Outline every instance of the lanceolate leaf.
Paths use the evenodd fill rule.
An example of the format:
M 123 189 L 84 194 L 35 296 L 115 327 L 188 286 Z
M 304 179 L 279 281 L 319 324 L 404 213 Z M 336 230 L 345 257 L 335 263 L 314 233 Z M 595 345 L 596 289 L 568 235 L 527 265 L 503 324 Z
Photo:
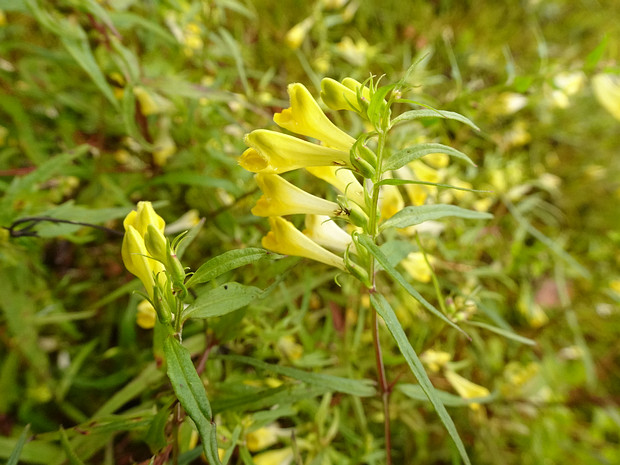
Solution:
M 480 129 L 468 118 L 458 113 L 433 109 L 421 109 L 419 110 L 412 110 L 401 114 L 392 121 L 392 126 L 405 121 L 409 121 L 422 118 L 441 118 L 455 120 L 466 124 L 476 130 Z
M 211 259 L 202 265 L 191 277 L 187 282 L 185 286 L 189 287 L 199 283 L 207 282 L 229 271 L 237 268 L 257 261 L 269 254 L 265 249 L 255 248 L 246 248 L 244 249 L 232 250 L 224 253 Z
M 474 162 L 465 154 L 451 147 L 442 144 L 434 143 L 425 143 L 403 149 L 392 154 L 384 161 L 382 168 L 384 170 L 396 170 L 402 167 L 408 163 L 429 154 L 438 153 L 443 153 L 465 161 L 471 165 L 476 166 Z
M 435 205 L 407 206 L 388 219 L 380 226 L 381 231 L 391 227 L 404 228 L 422 223 L 431 220 L 437 220 L 446 217 L 456 217 L 468 219 L 489 219 L 494 216 L 490 213 L 471 210 L 452 205 L 444 204 L 439 204 Z
M 242 285 L 234 282 L 230 282 L 209 290 L 201 294 L 196 301 L 184 310 L 181 317 L 183 321 L 189 318 L 205 318 L 225 315 L 241 308 L 247 305 L 261 295 L 264 291 L 256 287 Z
M 434 390 L 437 396 L 445 406 L 452 407 L 461 407 L 473 404 L 479 404 L 488 403 L 494 400 L 496 396 L 495 395 L 491 395 L 483 397 L 466 399 L 448 392 L 437 389 Z M 397 389 L 412 399 L 416 400 L 427 401 L 429 400 L 421 386 L 416 384 L 397 384 Z
M 438 183 L 422 181 L 406 179 L 394 179 L 388 178 L 376 183 L 376 186 L 389 185 L 395 185 L 397 186 L 411 184 L 415 184 L 432 186 L 438 188 L 444 188 L 477 193 L 490 193 L 493 191 L 486 190 L 482 190 L 466 188 L 449 184 Z
M 292 378 L 310 384 L 322 387 L 331 391 L 340 392 L 362 397 L 375 395 L 376 391 L 372 384 L 372 380 L 356 380 L 318 373 L 309 372 L 295 368 L 266 363 L 260 360 L 245 356 L 229 355 L 218 357 L 220 358 L 250 365 L 256 368 L 268 371 Z
M 392 335 L 409 366 L 424 392 L 434 407 L 440 418 L 454 442 L 463 460 L 466 464 L 470 465 L 470 461 L 464 446 L 460 438 L 453 421 L 444 406 L 429 378 L 419 358 L 415 352 L 408 339 L 393 310 L 385 298 L 381 294 L 373 293 L 369 296 L 372 303 L 377 312 L 384 320 L 388 329 Z
M 410 284 L 404 278 L 390 263 L 388 258 L 374 242 L 367 235 L 359 235 L 359 242 L 374 256 L 377 261 L 390 276 L 402 286 L 405 290 L 428 310 L 443 321 L 467 336 L 467 334 L 453 322 L 450 320 L 430 303 Z
M 167 364 L 167 373 L 179 401 L 196 426 L 202 442 L 204 452 L 209 464 L 214 465 L 221 465 L 218 454 L 215 425 L 212 419 L 212 410 L 201 380 L 196 371 L 189 352 L 176 338 L 171 335 L 164 340 L 164 352 Z
M 28 423 L 23 430 L 6 464 L 7 465 L 17 465 L 25 443 L 28 437 L 30 426 Z

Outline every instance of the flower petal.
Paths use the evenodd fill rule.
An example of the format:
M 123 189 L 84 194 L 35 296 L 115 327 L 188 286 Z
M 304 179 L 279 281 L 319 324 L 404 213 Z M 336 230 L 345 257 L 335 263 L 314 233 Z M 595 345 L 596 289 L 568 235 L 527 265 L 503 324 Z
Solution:
M 280 254 L 298 256 L 312 259 L 338 268 L 344 270 L 345 268 L 343 259 L 325 249 L 297 230 L 292 223 L 280 217 L 269 217 L 269 222 L 272 230 L 262 239 L 262 245 L 266 248 Z
M 350 136 L 332 123 L 323 112 L 306 87 L 298 83 L 288 85 L 288 91 L 290 98 L 290 108 L 282 110 L 281 112 L 274 115 L 274 120 L 279 126 L 297 134 L 300 134 L 320 140 L 324 145 L 348 152 L 356 140 Z
M 339 150 L 311 143 L 292 136 L 272 131 L 259 129 L 246 135 L 245 142 L 250 148 L 245 151 L 239 160 L 239 164 L 248 171 L 275 174 L 310 166 L 349 166 L 349 153 Z
M 255 177 L 258 184 L 264 195 L 257 201 L 256 206 L 252 209 L 252 213 L 257 216 L 280 216 L 294 214 L 315 214 L 331 216 L 337 216 L 344 215 L 343 210 L 335 203 L 310 194 L 295 186 L 276 174 L 267 174 L 259 173 Z

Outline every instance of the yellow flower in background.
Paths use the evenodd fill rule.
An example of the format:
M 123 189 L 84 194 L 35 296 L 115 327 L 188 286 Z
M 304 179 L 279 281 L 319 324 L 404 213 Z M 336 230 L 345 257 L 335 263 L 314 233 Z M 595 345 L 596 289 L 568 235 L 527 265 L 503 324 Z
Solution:
M 365 206 L 365 203 L 363 187 L 352 172 L 351 170 L 345 168 L 330 166 L 324 166 L 322 167 L 307 167 L 306 170 L 313 175 L 335 187 L 340 193 L 345 194 L 346 192 L 346 197 L 361 206 Z
M 275 174 L 312 166 L 349 166 L 349 153 L 344 151 L 322 146 L 308 142 L 292 136 L 272 131 L 259 129 L 251 132 L 245 138 L 245 142 L 250 148 L 243 153 L 239 161 L 240 165 L 248 171 Z
M 275 450 L 271 450 L 258 454 L 252 458 L 255 465 L 288 465 L 292 463 L 294 457 L 292 449 L 287 447 L 287 448 Z
M 144 299 L 138 304 L 137 308 L 136 321 L 139 326 L 144 329 L 152 329 L 155 325 L 157 314 L 154 307 L 148 300 Z
M 255 452 L 263 450 L 275 444 L 278 440 L 278 434 L 281 430 L 275 425 L 269 425 L 271 426 L 262 427 L 247 434 L 246 437 L 246 446 L 250 452 Z
M 292 335 L 285 335 L 280 338 L 277 343 L 277 347 L 282 354 L 290 360 L 294 361 L 298 360 L 302 357 L 303 353 L 303 346 L 297 342 Z
M 436 373 L 446 365 L 453 357 L 447 352 L 441 351 L 437 351 L 433 349 L 429 349 L 424 352 L 420 357 L 421 361 L 429 368 L 429 370 Z
M 305 86 L 298 83 L 288 85 L 288 91 L 290 98 L 290 108 L 282 110 L 280 113 L 276 113 L 273 119 L 279 126 L 292 132 L 314 138 L 320 140 L 324 145 L 348 152 L 356 140 L 333 124 L 326 116 Z
M 195 209 L 191 209 L 176 220 L 176 221 L 165 226 L 165 234 L 175 234 L 190 229 L 195 226 L 200 222 L 200 218 L 198 210 Z
M 262 246 L 279 254 L 298 256 L 312 259 L 338 268 L 344 270 L 345 268 L 343 259 L 322 247 L 313 241 L 301 232 L 290 222 L 280 217 L 269 217 L 269 222 L 272 230 L 262 239 Z
M 600 104 L 620 122 L 620 75 L 615 75 L 604 73 L 596 74 L 592 79 L 592 86 L 596 97 Z
M 321 246 L 343 253 L 350 245 L 352 251 L 356 249 L 352 242 L 352 237 L 327 216 L 317 215 L 307 215 L 305 219 L 305 224 L 306 228 L 302 233 Z
M 426 262 L 423 252 L 413 252 L 408 254 L 406 258 L 401 261 L 401 264 L 413 279 L 425 283 L 430 282 L 432 275 L 431 270 Z M 427 255 L 428 261 L 432 264 L 435 258 Z
M 295 186 L 276 174 L 265 174 L 259 173 L 255 177 L 257 183 L 263 194 L 251 211 L 255 216 L 281 216 L 293 214 L 314 214 L 332 216 L 337 216 L 344 215 L 343 210 L 335 203 L 310 194 L 303 190 Z
M 490 391 L 486 388 L 470 381 L 451 370 L 446 370 L 445 374 L 448 381 L 462 398 L 466 399 L 470 399 L 484 397 L 490 395 Z M 473 410 L 477 410 L 480 408 L 480 404 L 476 403 L 472 403 L 469 407 Z
M 397 186 L 389 185 L 384 185 L 381 191 L 380 200 L 380 205 L 381 219 L 384 220 L 388 219 L 405 207 L 404 201 Z
M 155 212 L 150 202 L 139 202 L 137 206 L 137 210 L 132 210 L 127 216 L 123 222 L 125 230 L 122 246 L 122 256 L 124 264 L 129 271 L 141 280 L 148 293 L 149 297 L 153 298 L 153 288 L 155 285 L 155 280 L 154 276 L 158 276 L 164 279 L 164 265 L 158 261 L 150 258 L 145 244 L 145 240 L 149 224 L 163 235 L 165 224 L 164 220 Z
M 294 50 L 298 49 L 312 27 L 314 23 L 314 17 L 308 17 L 302 21 L 291 28 L 286 34 L 284 39 L 287 46 Z

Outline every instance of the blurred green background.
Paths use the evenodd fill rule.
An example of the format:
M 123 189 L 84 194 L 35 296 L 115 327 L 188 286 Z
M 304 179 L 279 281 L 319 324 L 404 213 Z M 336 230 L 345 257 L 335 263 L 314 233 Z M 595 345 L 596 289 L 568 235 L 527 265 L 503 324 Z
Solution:
M 429 318 L 397 291 L 392 295 L 414 348 L 423 356 L 435 387 L 454 393 L 442 370 L 431 362 L 433 353 L 446 352 L 451 369 L 493 393 L 491 401 L 476 408 L 458 403 L 448 408 L 475 464 L 620 464 L 620 153 L 620 21 L 620 3 L 614 1 L 526 0 L 518 2 L 405 1 L 274 1 L 0 0 L 0 227 L 0 448 L 0 458 L 8 459 L 26 423 L 36 437 L 23 448 L 22 463 L 145 463 L 162 447 L 161 426 L 172 400 L 171 391 L 154 361 L 151 332 L 135 326 L 139 285 L 124 269 L 120 257 L 120 235 L 68 223 L 13 223 L 24 218 L 41 216 L 100 225 L 121 232 L 121 220 L 138 200 L 150 200 L 169 224 L 192 211 L 180 229 L 194 225 L 196 216 L 207 218 L 202 231 L 185 253 L 184 264 L 195 269 L 209 257 L 238 247 L 259 246 L 268 224 L 248 212 L 258 196 L 251 174 L 237 166 L 245 132 L 270 126 L 273 113 L 287 106 L 286 84 L 301 81 L 317 96 L 321 78 L 384 76 L 382 83 L 396 82 L 415 61 L 410 99 L 466 115 L 481 128 L 480 134 L 454 122 L 428 121 L 394 131 L 393 147 L 421 140 L 439 141 L 467 153 L 478 165 L 477 169 L 453 162 L 434 171 L 435 180 L 491 191 L 477 194 L 446 190 L 430 191 L 428 201 L 451 203 L 494 213 L 489 222 L 453 221 L 420 233 L 454 318 L 490 323 L 505 333 L 468 325 L 471 342 Z M 239 443 L 229 463 L 251 464 L 262 453 L 296 447 L 302 464 L 384 464 L 381 399 L 291 389 L 287 396 L 270 402 L 273 388 L 287 380 L 218 355 L 235 354 L 323 373 L 375 379 L 370 334 L 364 327 L 367 304 L 349 280 L 338 287 L 323 265 L 290 258 L 245 267 L 226 278 L 265 288 L 287 273 L 267 302 L 259 302 L 229 316 L 187 328 L 186 337 L 195 354 L 216 347 L 205 368 L 206 388 L 216 412 L 221 444 Z M 430 405 L 397 387 L 391 398 L 394 464 L 460 463 L 454 447 Z M 390 379 L 401 385 L 415 382 L 387 336 L 385 354 Z M 189 425 L 182 427 L 182 463 L 201 463 Z M 277 438 L 264 448 L 252 446 L 250 433 L 266 426 L 278 429 Z M 361 122 L 330 113 L 335 123 L 356 137 L 363 128 Z M 316 193 L 320 188 L 312 178 L 295 172 L 296 183 Z M 433 283 L 411 280 L 427 299 L 434 298 Z M 402 237 L 415 250 L 414 238 Z

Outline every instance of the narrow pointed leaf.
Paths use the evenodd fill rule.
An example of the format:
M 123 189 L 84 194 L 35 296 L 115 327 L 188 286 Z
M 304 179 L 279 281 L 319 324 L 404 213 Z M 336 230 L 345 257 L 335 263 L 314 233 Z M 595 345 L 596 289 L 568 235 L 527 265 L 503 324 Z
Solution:
M 494 191 L 473 189 L 456 186 L 455 185 L 438 183 L 422 181 L 407 179 L 396 179 L 388 178 L 376 183 L 376 186 L 389 185 L 393 185 L 397 186 L 410 184 L 425 185 L 432 186 L 438 188 L 442 188 L 451 189 L 469 192 L 480 193 L 491 193 Z
M 23 430 L 6 464 L 7 465 L 17 465 L 25 443 L 30 429 L 29 423 Z
M 170 335 L 164 340 L 164 352 L 167 364 L 167 373 L 177 397 L 185 410 L 195 424 L 202 442 L 204 454 L 211 465 L 221 465 L 218 454 L 215 425 L 212 418 L 212 410 L 202 382 L 195 369 L 189 352 L 177 339 Z
M 452 407 L 459 407 L 468 406 L 472 404 L 477 404 L 488 403 L 495 399 L 496 395 L 491 395 L 483 397 L 466 399 L 448 392 L 437 389 L 434 390 L 437 396 L 445 406 Z M 428 402 L 429 400 L 420 384 L 399 384 L 396 388 L 410 398 L 416 400 L 424 401 Z
M 381 231 L 392 227 L 399 228 L 404 228 L 422 223 L 431 220 L 436 220 L 447 217 L 456 217 L 468 219 L 489 219 L 494 216 L 489 213 L 466 209 L 454 205 L 444 204 L 431 205 L 409 206 L 404 208 L 388 219 L 379 227 Z
M 262 295 L 264 291 L 260 288 L 249 286 L 245 286 L 234 282 L 230 282 L 209 290 L 201 294 L 196 301 L 185 309 L 182 314 L 182 322 L 189 318 L 206 318 L 220 316 L 230 313 L 247 305 Z
M 405 165 L 426 155 L 437 153 L 443 153 L 462 160 L 474 166 L 476 166 L 474 162 L 465 154 L 451 147 L 442 144 L 434 143 L 425 143 L 406 148 L 391 154 L 385 161 L 382 168 L 385 170 L 397 170 Z
M 373 382 L 367 379 L 355 380 L 326 374 L 309 372 L 295 368 L 266 363 L 260 360 L 246 356 L 230 355 L 219 356 L 220 358 L 250 365 L 256 368 L 268 371 L 295 379 L 310 384 L 322 387 L 335 392 L 341 392 L 360 397 L 372 396 L 376 394 L 376 391 L 372 384 Z
M 384 270 L 408 292 L 413 297 L 419 302 L 428 310 L 443 321 L 465 335 L 469 338 L 465 332 L 430 303 L 410 284 L 406 280 L 391 264 L 388 258 L 374 242 L 366 235 L 359 235 L 359 241 L 375 258 Z
M 507 338 L 523 344 L 535 346 L 536 342 L 533 340 L 519 335 L 511 331 L 491 325 L 486 323 L 474 321 L 468 321 L 467 324 L 485 329 Z
M 468 465 L 471 463 L 464 446 L 452 419 L 446 410 L 444 405 L 438 395 L 436 390 L 432 384 L 419 358 L 410 343 L 391 306 L 382 294 L 372 293 L 370 297 L 372 303 L 377 312 L 382 318 L 393 337 L 416 379 L 433 406 L 454 442 L 464 462 Z
M 185 286 L 190 287 L 196 284 L 207 282 L 229 271 L 237 268 L 257 261 L 269 254 L 268 250 L 257 248 L 247 248 L 243 249 L 232 250 L 224 253 L 211 259 L 198 268 L 198 269 L 187 282 Z
M 458 113 L 433 109 L 422 109 L 418 110 L 412 110 L 401 114 L 392 121 L 392 126 L 405 121 L 409 121 L 422 118 L 441 118 L 455 120 L 464 123 L 476 130 L 480 130 L 470 119 Z

